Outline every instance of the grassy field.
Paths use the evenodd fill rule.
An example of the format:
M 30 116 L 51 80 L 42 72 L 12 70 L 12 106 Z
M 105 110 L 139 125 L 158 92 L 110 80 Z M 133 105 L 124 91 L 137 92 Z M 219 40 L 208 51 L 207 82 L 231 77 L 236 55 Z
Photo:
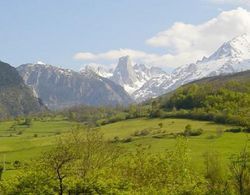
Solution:
M 143 144 L 150 145 L 153 152 L 163 152 L 174 147 L 176 142 L 173 136 L 156 136 L 161 134 L 165 135 L 171 133 L 183 132 L 187 124 L 191 125 L 193 129 L 197 129 L 202 128 L 203 132 L 201 136 L 188 137 L 188 143 L 192 159 L 199 168 L 203 165 L 203 156 L 205 152 L 212 151 L 216 151 L 220 153 L 223 158 L 224 163 L 228 163 L 229 158 L 232 154 L 237 153 L 244 147 L 248 139 L 248 134 L 244 133 L 237 133 L 223 132 L 228 129 L 233 127 L 229 125 L 225 125 L 217 124 L 213 122 L 203 121 L 199 121 L 184 119 L 137 119 L 133 120 L 129 120 L 103 126 L 101 128 L 107 138 L 111 139 L 117 136 L 120 138 L 132 137 L 132 141 L 128 143 L 122 143 L 121 145 L 133 150 L 137 144 Z M 134 136 L 134 133 L 145 129 L 148 129 L 151 133 L 145 136 Z M 159 127 L 158 123 L 162 123 L 162 128 Z M 165 133 L 158 133 L 163 132 Z
M 8 164 L 16 160 L 23 161 L 30 159 L 36 158 L 41 152 L 45 150 L 52 145 L 57 136 L 64 132 L 68 131 L 77 124 L 70 122 L 59 119 L 61 120 L 43 121 L 33 121 L 31 126 L 22 125 L 18 125 L 16 121 L 0 122 L 0 162 L 5 159 L 6 163 Z
M 120 140 L 123 140 L 129 137 L 133 139 L 126 143 L 119 141 L 118 144 L 130 150 L 133 150 L 137 144 L 142 144 L 151 145 L 151 150 L 154 152 L 163 152 L 167 149 L 173 148 L 175 144 L 174 136 L 168 135 L 171 133 L 183 132 L 187 124 L 191 125 L 193 129 L 202 128 L 204 131 L 202 135 L 188 138 L 192 159 L 196 162 L 197 166 L 202 166 L 202 156 L 206 151 L 213 150 L 219 151 L 224 158 L 226 163 L 231 154 L 239 152 L 246 142 L 248 138 L 246 134 L 242 133 L 222 133 L 226 129 L 231 128 L 233 126 L 216 124 L 212 122 L 190 120 L 184 119 L 133 119 L 119 122 L 103 126 L 98 128 L 104 133 L 105 138 L 111 140 L 115 137 Z M 23 162 L 26 160 L 34 159 L 53 144 L 56 138 L 61 134 L 74 128 L 78 124 L 60 119 L 54 119 L 56 120 L 44 121 L 33 121 L 31 126 L 19 125 L 14 121 L 0 122 L 0 163 L 5 161 L 8 171 L 5 172 L 5 175 L 12 174 L 12 163 L 17 160 Z M 144 136 L 135 136 L 134 134 L 143 130 L 147 130 L 148 134 Z M 158 123 L 163 123 L 161 128 Z

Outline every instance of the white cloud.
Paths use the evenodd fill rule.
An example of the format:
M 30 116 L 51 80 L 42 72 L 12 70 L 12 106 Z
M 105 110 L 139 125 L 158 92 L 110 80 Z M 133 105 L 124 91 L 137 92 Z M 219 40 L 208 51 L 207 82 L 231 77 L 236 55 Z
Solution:
M 146 53 L 141 51 L 134 50 L 128 49 L 120 49 L 118 50 L 111 50 L 103 53 L 93 54 L 95 53 L 84 52 L 80 52 L 76 54 L 75 54 L 74 58 L 78 60 L 114 60 L 118 59 L 118 58 L 126 55 L 130 55 L 133 59 L 141 58 L 146 56 Z
M 194 62 L 204 56 L 208 56 L 213 52 L 224 42 L 244 33 L 250 33 L 250 12 L 242 8 L 238 8 L 234 10 L 221 12 L 217 17 L 198 25 L 188 24 L 180 22 L 175 23 L 168 29 L 155 35 L 155 36 L 145 42 L 151 46 L 166 48 L 170 53 L 162 55 L 154 53 L 148 53 L 138 50 L 126 49 L 112 50 L 102 53 L 79 52 L 73 57 L 78 60 L 92 61 L 96 62 L 104 60 L 115 61 L 120 57 L 126 55 L 130 55 L 133 60 L 139 63 L 145 63 L 151 65 L 176 67 L 188 63 Z
M 176 67 L 176 66 L 184 64 L 184 62 L 189 61 L 195 61 L 196 59 L 194 56 L 200 55 L 199 50 L 198 53 L 193 52 L 190 56 L 190 52 L 183 52 L 176 55 L 169 54 L 161 55 L 153 53 L 147 53 L 142 51 L 127 49 L 120 49 L 118 50 L 112 50 L 102 53 L 98 53 L 80 52 L 76 54 L 75 53 L 74 59 L 78 60 L 100 62 L 104 60 L 112 61 L 113 62 L 118 60 L 118 58 L 124 56 L 129 55 L 135 63 L 143 63 L 149 65 L 156 66 L 160 66 L 165 67 L 163 66 L 172 67 Z
M 104 60 L 113 61 L 117 61 L 119 57 L 125 56 L 128 55 L 136 62 L 140 63 L 144 63 L 152 65 L 161 65 L 166 64 L 166 60 L 165 59 L 171 57 L 168 55 L 161 55 L 150 53 L 143 52 L 143 51 L 128 49 L 124 48 L 126 49 L 112 50 L 103 53 L 99 53 L 95 54 L 95 53 L 84 52 L 80 52 L 76 54 L 75 53 L 74 59 L 78 60 L 95 61 L 95 62 Z
M 159 33 L 150 39 L 145 42 L 151 46 L 158 47 L 162 47 L 167 48 L 171 51 L 174 56 L 178 57 L 182 54 L 186 53 L 187 56 L 192 56 L 196 59 L 202 58 L 203 55 L 209 55 L 219 47 L 222 43 L 231 39 L 236 36 L 246 33 L 250 33 L 250 12 L 242 8 L 238 8 L 231 11 L 225 11 L 219 14 L 217 17 L 198 25 L 187 24 L 179 22 L 174 24 L 173 26 L 168 29 L 164 31 Z M 185 59 L 182 60 L 185 61 Z

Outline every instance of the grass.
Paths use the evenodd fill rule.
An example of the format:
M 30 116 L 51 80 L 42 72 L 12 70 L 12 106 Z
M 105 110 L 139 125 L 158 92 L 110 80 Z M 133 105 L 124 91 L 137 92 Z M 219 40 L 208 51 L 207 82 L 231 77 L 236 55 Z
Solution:
M 37 157 L 44 149 L 52 145 L 54 141 L 58 135 L 67 131 L 71 129 L 75 124 L 75 123 L 70 122 L 62 120 L 58 121 L 59 120 L 54 120 L 50 121 L 33 121 L 30 127 L 23 125 L 17 125 L 15 121 L 0 122 L 0 161 L 5 156 L 6 161 L 13 161 L 18 160 L 22 161 Z
M 133 119 L 119 122 L 99 127 L 100 131 L 104 133 L 104 138 L 111 140 L 115 137 L 119 137 L 120 140 L 132 137 L 132 141 L 128 143 L 118 142 L 119 145 L 133 151 L 136 145 L 141 144 L 151 145 L 152 152 L 162 152 L 175 146 L 175 140 L 173 136 L 169 136 L 170 133 L 179 133 L 184 131 L 186 125 L 190 124 L 194 130 L 200 128 L 204 130 L 202 135 L 188 138 L 188 144 L 190 148 L 192 158 L 195 165 L 202 168 L 203 155 L 206 151 L 215 150 L 219 152 L 224 158 L 224 163 L 228 163 L 228 159 L 231 154 L 239 152 L 249 138 L 243 133 L 220 133 L 227 129 L 233 127 L 229 125 L 222 125 L 211 122 L 182 119 L 150 119 L 142 118 L 140 119 Z M 8 171 L 4 172 L 4 176 L 12 175 L 14 173 L 12 164 L 16 159 L 22 162 L 35 158 L 52 146 L 55 140 L 59 135 L 68 131 L 75 127 L 76 123 L 67 121 L 62 119 L 53 119 L 55 120 L 43 121 L 33 121 L 31 126 L 17 125 L 15 121 L 0 122 L 0 163 L 5 159 Z M 134 136 L 135 132 L 141 131 L 146 129 L 149 133 L 144 136 Z M 163 123 L 161 128 L 158 123 Z
M 191 156 L 194 163 L 199 168 L 203 167 L 203 157 L 204 153 L 213 150 L 219 152 L 223 158 L 225 164 L 229 162 L 229 159 L 232 154 L 237 153 L 241 150 L 249 139 L 248 134 L 242 133 L 226 133 L 223 131 L 233 127 L 229 125 L 223 125 L 212 122 L 191 120 L 185 119 L 135 119 L 133 120 L 129 120 L 107 125 L 101 127 L 101 131 L 104 132 L 105 137 L 111 139 L 116 136 L 120 138 L 120 139 L 131 136 L 133 141 L 129 143 L 121 143 L 120 145 L 132 150 L 139 144 L 143 144 L 150 145 L 153 152 L 163 152 L 174 147 L 176 143 L 172 136 L 164 136 L 161 138 L 154 138 L 153 134 L 159 130 L 167 133 L 164 134 L 183 132 L 187 124 L 191 125 L 193 129 L 197 129 L 201 128 L 204 130 L 202 135 L 193 137 L 188 137 L 188 143 L 190 150 Z M 149 129 L 152 133 L 146 136 L 140 136 L 139 138 L 133 135 L 135 131 L 139 131 L 145 129 Z M 162 128 L 159 127 L 159 123 L 163 124 Z
M 167 133 L 172 133 L 183 132 L 187 124 L 190 124 L 194 130 L 195 129 L 202 128 L 204 131 L 204 135 L 216 133 L 216 131 L 220 129 L 220 130 L 224 131 L 225 129 L 232 128 L 232 126 L 228 125 L 224 125 L 213 123 L 215 122 L 201 121 L 186 119 L 150 119 L 142 118 L 140 119 L 133 119 L 119 122 L 107 125 L 100 127 L 101 130 L 107 138 L 112 138 L 116 136 L 124 137 L 132 135 L 135 131 L 138 131 L 146 129 L 153 130 L 161 130 L 166 132 Z M 162 128 L 159 127 L 159 123 L 162 123 Z

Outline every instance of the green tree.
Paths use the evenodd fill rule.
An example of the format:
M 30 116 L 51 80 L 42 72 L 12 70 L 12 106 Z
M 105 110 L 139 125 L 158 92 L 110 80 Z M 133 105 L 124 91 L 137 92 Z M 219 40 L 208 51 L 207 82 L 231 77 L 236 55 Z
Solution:
M 2 176 L 4 169 L 4 168 L 1 164 L 0 167 L 0 180 L 2 180 Z
M 218 194 L 227 194 L 228 190 L 228 183 L 225 178 L 226 178 L 221 161 L 221 157 L 219 153 L 215 151 L 209 151 L 204 154 L 204 156 L 205 172 L 205 178 L 207 179 L 208 183 L 208 193 L 211 194 L 217 195 Z
M 231 175 L 232 179 L 232 181 L 235 187 L 238 194 L 243 195 L 250 194 L 250 154 L 248 151 L 248 149 L 246 145 L 241 152 L 239 153 L 241 154 L 234 155 L 231 157 L 230 168 Z
M 44 171 L 48 172 L 57 180 L 58 186 L 57 184 L 58 193 L 59 195 L 63 195 L 65 189 L 65 185 L 64 181 L 67 177 L 71 175 L 70 169 L 72 161 L 73 162 L 76 158 L 77 160 L 77 155 L 75 152 L 75 145 L 73 137 L 69 136 L 64 137 L 60 137 L 57 141 L 56 145 L 54 148 L 47 152 L 43 155 L 41 160 L 42 162 L 42 166 L 44 167 Z
M 32 122 L 32 119 L 30 118 L 25 118 L 24 123 L 23 121 L 23 125 L 30 126 L 31 126 Z
M 162 122 L 157 125 L 161 128 L 163 127 L 163 123 Z

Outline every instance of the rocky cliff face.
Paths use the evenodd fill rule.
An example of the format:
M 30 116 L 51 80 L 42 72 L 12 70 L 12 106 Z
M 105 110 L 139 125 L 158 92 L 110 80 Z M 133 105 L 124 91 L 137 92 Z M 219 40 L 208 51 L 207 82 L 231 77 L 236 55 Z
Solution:
M 101 66 L 98 66 L 94 65 L 94 66 L 90 65 L 85 67 L 85 70 L 90 70 L 103 77 L 111 79 L 111 80 L 120 85 L 131 95 L 133 92 L 139 89 L 148 81 L 153 78 L 155 78 L 161 76 L 166 75 L 168 74 L 161 69 L 162 68 L 154 67 L 147 67 L 146 65 L 142 64 L 137 64 L 133 65 L 129 56 L 120 57 L 118 63 L 114 71 L 108 70 Z
M 46 105 L 51 109 L 58 109 L 72 106 L 80 104 L 92 105 L 95 106 L 106 105 L 129 104 L 132 100 L 128 94 L 124 91 L 122 87 L 116 84 L 110 80 L 99 76 L 92 71 L 86 70 L 87 71 L 76 72 L 72 70 L 64 69 L 49 65 L 43 64 L 25 64 L 18 67 L 18 71 L 23 78 L 26 84 L 30 86 L 33 90 L 36 95 L 43 100 Z
M 112 80 L 116 83 L 124 87 L 125 90 L 129 93 L 130 93 L 134 90 L 132 89 L 137 87 L 137 76 L 132 66 L 132 64 L 131 60 L 129 56 L 127 56 L 119 58 L 119 60 L 118 64 L 113 73 L 113 76 L 109 78 Z

